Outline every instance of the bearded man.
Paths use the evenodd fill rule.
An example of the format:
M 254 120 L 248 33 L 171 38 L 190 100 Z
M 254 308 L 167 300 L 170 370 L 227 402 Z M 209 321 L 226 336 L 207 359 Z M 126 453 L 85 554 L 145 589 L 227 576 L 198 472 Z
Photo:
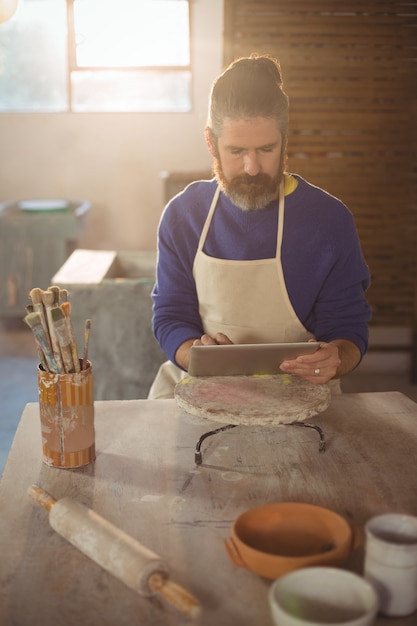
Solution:
M 191 345 L 317 341 L 320 347 L 315 353 L 282 362 L 281 370 L 314 383 L 327 384 L 340 390 L 339 379 L 357 366 L 367 350 L 370 309 L 364 294 L 370 283 L 369 271 L 363 256 L 352 214 L 340 200 L 285 169 L 288 126 L 288 96 L 284 93 L 279 62 L 267 55 L 252 55 L 235 61 L 214 81 L 210 97 L 208 122 L 205 132 L 208 149 L 213 158 L 214 179 L 194 182 L 169 202 L 162 215 L 158 230 L 158 260 L 156 282 L 152 292 L 154 306 L 153 325 L 154 335 L 169 360 L 162 365 L 150 390 L 149 398 L 173 398 L 175 385 L 187 372 Z

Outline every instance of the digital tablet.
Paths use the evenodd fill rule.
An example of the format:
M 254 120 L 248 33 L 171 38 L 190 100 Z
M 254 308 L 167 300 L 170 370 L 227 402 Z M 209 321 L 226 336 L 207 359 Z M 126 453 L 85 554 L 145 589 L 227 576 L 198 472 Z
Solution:
M 294 343 L 239 344 L 192 346 L 190 350 L 190 357 L 188 373 L 192 376 L 226 376 L 249 375 L 273 375 L 282 373 L 279 366 L 284 360 L 293 359 L 299 356 L 310 354 L 316 351 L 319 346 L 319 342 L 298 342 Z

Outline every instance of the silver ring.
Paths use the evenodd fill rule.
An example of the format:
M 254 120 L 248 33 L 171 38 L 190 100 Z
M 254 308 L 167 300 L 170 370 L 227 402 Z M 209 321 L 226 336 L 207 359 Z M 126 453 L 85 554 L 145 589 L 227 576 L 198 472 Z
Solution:
M 314 371 L 314 376 L 319 376 L 320 374 L 320 369 L 318 368 L 317 367 Z

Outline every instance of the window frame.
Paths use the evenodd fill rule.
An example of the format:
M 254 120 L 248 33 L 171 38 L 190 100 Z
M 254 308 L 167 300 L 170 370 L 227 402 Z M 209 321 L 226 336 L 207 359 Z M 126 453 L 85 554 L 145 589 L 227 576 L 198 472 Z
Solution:
M 192 0 L 181 0 L 187 3 L 188 9 L 188 63 L 181 65 L 131 65 L 127 66 L 107 65 L 78 65 L 77 60 L 77 42 L 74 7 L 75 0 L 61 0 L 66 3 L 63 9 L 63 34 L 65 38 L 63 45 L 65 64 L 61 74 L 66 93 L 62 92 L 62 107 L 57 108 L 44 106 L 37 108 L 30 108 L 32 99 L 22 100 L 20 109 L 18 102 L 0 110 L 0 114 L 9 113 L 27 113 L 36 114 L 93 112 L 104 113 L 173 113 L 192 112 L 193 106 L 192 11 Z M 177 75 L 181 85 L 184 79 L 184 86 L 187 85 L 183 101 L 161 97 L 160 93 L 155 94 L 156 107 L 153 103 L 148 108 L 146 100 L 143 107 L 139 97 L 132 107 L 128 105 L 124 108 L 122 104 L 112 102 L 107 109 L 103 100 L 94 107 L 80 108 L 77 103 L 75 81 L 75 75 L 81 76 L 84 72 L 97 76 L 111 72 L 129 74 L 133 76 L 140 74 L 146 78 L 146 74 L 153 75 L 160 73 L 167 78 Z M 181 78 L 181 73 L 186 76 Z M 162 90 L 168 88 L 162 86 Z M 140 75 L 137 80 L 141 81 Z M 114 0 L 116 6 L 117 0 Z

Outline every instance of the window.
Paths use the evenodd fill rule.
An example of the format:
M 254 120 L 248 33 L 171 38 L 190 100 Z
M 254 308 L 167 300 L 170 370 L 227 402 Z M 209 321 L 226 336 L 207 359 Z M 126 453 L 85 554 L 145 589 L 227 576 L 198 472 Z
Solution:
M 189 0 L 19 0 L 18 8 L 12 19 L 0 26 L 0 111 L 25 111 L 38 112 L 69 111 L 115 111 L 182 112 L 191 110 L 190 11 Z

